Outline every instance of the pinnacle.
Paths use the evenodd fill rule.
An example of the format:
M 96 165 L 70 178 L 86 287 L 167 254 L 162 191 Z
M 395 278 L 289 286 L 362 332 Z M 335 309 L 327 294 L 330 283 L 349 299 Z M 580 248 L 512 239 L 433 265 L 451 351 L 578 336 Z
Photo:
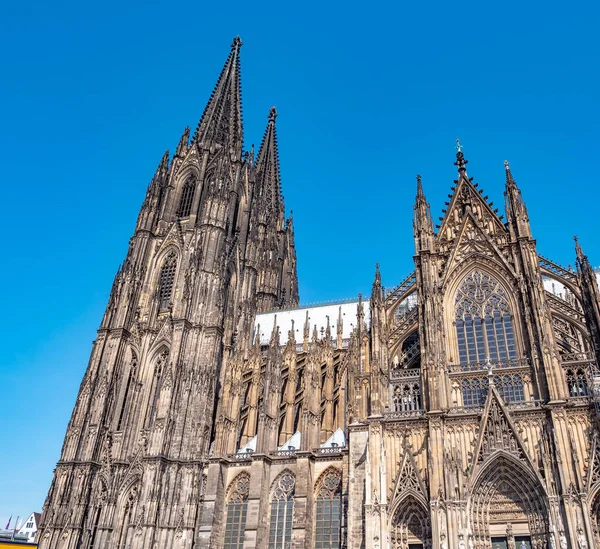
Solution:
M 189 145 L 190 129 L 188 125 L 184 130 L 181 137 L 176 150 L 176 156 L 183 156 L 187 150 Z
M 577 236 L 576 235 L 572 238 L 574 238 L 575 246 L 576 253 L 578 262 L 582 263 L 583 262 L 588 259 L 587 258 L 583 252 Z
M 417 183 L 417 198 L 424 198 L 424 194 L 422 184 L 421 175 L 419 174 L 418 173 L 416 177 Z
M 460 139 L 456 139 L 456 143 L 457 143 L 456 147 L 457 151 L 456 158 L 456 162 L 453 164 L 458 167 L 459 174 L 460 173 L 466 174 L 466 164 L 468 164 L 468 160 L 465 159 L 462 150 L 463 147 L 460 142 Z
M 506 161 L 505 159 L 504 164 L 506 172 L 506 184 L 507 186 L 511 185 L 516 187 L 516 183 L 513 178 L 510 168 L 510 165 L 507 159 Z
M 159 165 L 157 172 L 168 167 L 170 154 L 168 148 L 163 155 L 163 156 Z
M 376 263 L 375 277 L 374 280 L 373 286 L 374 294 L 376 289 L 381 287 L 381 278 L 380 267 L 379 263 Z

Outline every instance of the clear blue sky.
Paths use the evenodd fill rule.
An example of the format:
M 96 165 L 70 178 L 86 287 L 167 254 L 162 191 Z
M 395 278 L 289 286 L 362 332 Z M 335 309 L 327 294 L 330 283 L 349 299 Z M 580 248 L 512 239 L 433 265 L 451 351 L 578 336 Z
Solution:
M 0 148 L 4 226 L 0 371 L 3 386 L 0 401 L 0 527 L 11 516 L 41 509 L 117 265 L 122 261 L 147 184 L 166 147 L 173 151 L 184 126 L 197 124 L 236 33 L 243 37 L 242 73 L 246 146 L 260 142 L 270 106 L 277 105 L 282 177 L 287 209 L 294 209 L 302 302 L 350 297 L 370 289 L 375 263 L 380 261 L 384 285 L 395 285 L 412 270 L 412 213 L 416 173 L 420 173 L 436 219 L 455 177 L 454 140 L 460 136 L 472 175 L 502 210 L 505 158 L 526 198 L 539 251 L 565 265 L 574 261 L 572 235 L 577 233 L 593 264 L 600 264 L 598 200 L 600 193 L 598 37 L 598 2 L 374 2 L 129 2 L 34 2 L 5 2 L 0 20 Z

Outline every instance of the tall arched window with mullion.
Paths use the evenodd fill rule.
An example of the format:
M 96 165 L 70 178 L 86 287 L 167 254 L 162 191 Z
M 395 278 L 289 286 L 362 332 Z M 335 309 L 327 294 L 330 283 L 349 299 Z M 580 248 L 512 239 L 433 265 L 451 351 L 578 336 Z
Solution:
M 271 503 L 270 531 L 269 538 L 269 549 L 287 549 L 291 547 L 292 528 L 294 499 L 295 478 L 292 473 L 286 471 L 278 477 L 275 483 Z
M 159 310 L 167 309 L 171 306 L 174 283 L 177 265 L 177 254 L 173 251 L 167 255 L 164 261 L 160 272 L 158 290 L 159 306 Z
M 96 540 L 98 532 L 100 516 L 102 511 L 102 507 L 100 506 L 95 510 L 94 518 L 92 526 L 88 545 L 88 549 L 94 549 L 96 545 Z
M 118 420 L 116 431 L 120 431 L 124 423 L 127 408 L 129 403 L 129 399 L 137 368 L 137 356 L 132 352 L 130 365 L 125 388 L 121 404 Z
M 246 520 L 250 478 L 247 473 L 242 473 L 233 480 L 230 486 L 227 499 L 226 515 L 224 539 L 224 549 L 243 549 Z
M 341 474 L 339 470 L 331 468 L 324 473 L 319 480 L 316 491 L 315 528 L 315 549 L 336 549 L 340 548 L 341 510 Z
M 190 175 L 186 180 L 182 188 L 181 196 L 176 214 L 180 218 L 188 217 L 190 214 L 195 190 L 196 186 L 196 179 L 194 175 Z
M 512 316 L 507 293 L 499 281 L 492 276 L 481 271 L 474 271 L 462 281 L 458 289 L 455 301 L 455 317 L 459 360 L 462 365 L 488 361 L 502 361 L 517 358 Z

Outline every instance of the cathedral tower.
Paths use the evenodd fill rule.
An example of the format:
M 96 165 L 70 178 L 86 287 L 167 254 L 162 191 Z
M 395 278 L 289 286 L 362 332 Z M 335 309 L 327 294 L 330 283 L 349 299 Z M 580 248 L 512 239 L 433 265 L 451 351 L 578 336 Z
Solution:
M 185 129 L 172 158 L 166 151 L 150 183 L 124 261 L 118 271 L 84 377 L 44 510 L 38 541 L 41 548 L 77 548 L 174 547 L 175 538 L 182 547 L 191 547 L 203 481 L 202 470 L 215 434 L 215 416 L 223 375 L 232 352 L 249 340 L 252 329 L 256 312 L 277 306 L 297 305 L 298 298 L 292 218 L 286 220 L 277 158 L 276 111 L 272 108 L 256 162 L 243 148 L 243 135 L 240 72 L 240 38 L 236 38 L 204 113 L 190 141 L 190 128 Z

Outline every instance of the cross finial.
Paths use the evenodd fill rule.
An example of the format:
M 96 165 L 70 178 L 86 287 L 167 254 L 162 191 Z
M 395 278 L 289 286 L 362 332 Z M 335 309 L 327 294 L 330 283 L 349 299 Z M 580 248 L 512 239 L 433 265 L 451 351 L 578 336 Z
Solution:
M 509 161 L 507 160 L 505 160 L 504 163 L 505 169 L 508 170 L 510 169 Z
M 240 37 L 239 35 L 235 37 L 234 37 L 231 47 L 232 49 L 237 47 L 241 47 L 242 46 L 242 42 Z
M 271 107 L 269 112 L 268 119 L 271 120 L 275 121 L 275 120 L 278 115 L 277 110 L 275 106 Z
M 464 154 L 462 151 L 463 147 L 460 142 L 460 139 L 456 139 L 456 144 L 457 142 L 456 148 L 457 152 L 456 157 L 456 162 L 454 163 L 458 168 L 459 172 L 466 173 L 466 164 L 469 162 L 464 158 Z

